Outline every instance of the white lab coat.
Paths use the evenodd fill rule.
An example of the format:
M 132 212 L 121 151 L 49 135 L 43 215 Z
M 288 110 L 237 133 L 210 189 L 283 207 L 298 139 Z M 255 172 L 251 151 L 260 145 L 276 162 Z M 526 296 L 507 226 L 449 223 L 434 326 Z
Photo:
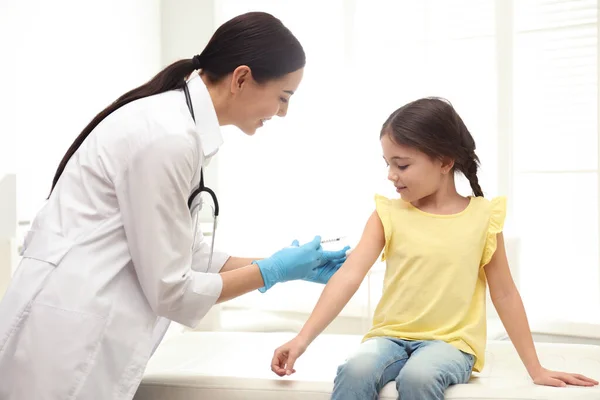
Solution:
M 196 119 L 194 124 L 181 89 L 135 101 L 114 112 L 92 132 L 69 162 L 52 195 L 35 218 L 25 240 L 22 261 L 0 306 L 0 400 L 132 399 L 149 358 L 164 334 L 170 319 L 193 328 L 215 303 L 222 291 L 222 279 L 218 273 L 229 256 L 215 252 L 211 270 L 207 271 L 210 244 L 198 233 L 196 244 L 192 243 L 194 226 L 187 204 L 190 193 L 199 183 L 200 171 L 222 143 L 218 120 L 208 92 L 199 75 L 193 74 L 188 84 Z

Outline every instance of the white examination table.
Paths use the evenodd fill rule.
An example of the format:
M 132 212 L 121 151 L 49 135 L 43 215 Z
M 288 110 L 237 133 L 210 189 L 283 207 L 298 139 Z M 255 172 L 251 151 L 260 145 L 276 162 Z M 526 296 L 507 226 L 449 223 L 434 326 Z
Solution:
M 149 364 L 135 400 L 242 400 L 272 400 L 276 399 L 295 400 L 329 400 L 337 367 L 360 342 L 361 336 L 343 335 L 321 335 L 295 364 L 296 374 L 281 379 L 270 371 L 270 363 L 274 349 L 294 336 L 290 333 L 193 332 L 171 337 L 160 346 Z M 510 342 L 504 341 L 489 341 L 486 366 L 481 374 L 475 374 L 469 384 L 454 386 L 446 392 L 446 399 L 481 400 L 485 399 L 522 400 L 539 399 L 600 400 L 600 387 L 586 388 L 573 387 L 557 388 L 537 386 L 532 383 Z M 600 346 L 546 343 L 535 343 L 544 367 L 581 373 L 600 380 Z M 379 399 L 395 400 L 397 395 L 394 381 L 383 389 Z

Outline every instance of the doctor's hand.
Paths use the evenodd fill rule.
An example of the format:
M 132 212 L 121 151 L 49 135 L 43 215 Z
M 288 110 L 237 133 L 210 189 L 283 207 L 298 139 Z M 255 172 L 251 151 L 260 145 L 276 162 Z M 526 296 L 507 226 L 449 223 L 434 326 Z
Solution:
M 277 283 L 304 278 L 315 268 L 322 264 L 323 260 L 323 252 L 320 241 L 320 236 L 316 236 L 312 241 L 299 247 L 296 241 L 291 246 L 282 249 L 265 259 L 252 262 L 258 266 L 264 281 L 264 287 L 258 290 L 263 293 Z
M 337 251 L 323 251 L 323 260 L 321 264 L 310 272 L 303 280 L 316 283 L 327 284 L 329 280 L 343 264 L 346 260 L 346 254 L 350 248 L 350 246 L 346 246 L 342 249 Z
M 296 361 L 305 351 L 309 343 L 303 340 L 300 336 L 296 336 L 295 338 L 275 350 L 272 360 L 271 367 L 272 371 L 279 376 L 283 376 L 290 375 L 295 372 L 294 365 Z

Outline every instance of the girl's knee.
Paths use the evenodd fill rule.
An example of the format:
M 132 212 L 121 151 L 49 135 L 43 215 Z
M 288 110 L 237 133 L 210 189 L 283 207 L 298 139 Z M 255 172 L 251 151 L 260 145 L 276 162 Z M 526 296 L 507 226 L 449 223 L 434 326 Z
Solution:
M 400 399 L 405 400 L 443 400 L 445 391 L 449 385 L 440 371 L 424 369 L 408 368 L 401 371 L 396 380 L 396 384 Z
M 344 400 L 365 399 L 376 398 L 379 388 L 377 383 L 378 379 L 378 373 L 376 360 L 365 355 L 360 355 L 351 358 L 338 367 L 337 374 L 334 380 L 334 385 L 332 397 L 333 400 L 343 399 Z
M 342 375 L 357 379 L 368 378 L 378 380 L 386 369 L 400 359 L 406 359 L 406 353 L 396 343 L 384 338 L 375 338 L 362 343 L 355 353 L 347 359 L 345 363 L 338 367 L 337 376 Z
M 374 380 L 376 379 L 376 375 L 380 370 L 378 357 L 373 354 L 358 354 L 349 359 L 338 367 L 337 371 L 336 380 L 343 378 L 353 381 Z
M 445 384 L 442 371 L 429 369 L 406 368 L 401 371 L 396 380 L 399 388 L 403 387 L 420 388 L 428 387 Z
M 396 377 L 401 366 L 407 357 L 405 351 L 396 343 L 390 340 L 382 338 L 378 338 L 365 341 L 347 361 L 338 367 L 337 373 L 334 383 L 334 399 L 364 399 L 375 398 L 382 386 Z

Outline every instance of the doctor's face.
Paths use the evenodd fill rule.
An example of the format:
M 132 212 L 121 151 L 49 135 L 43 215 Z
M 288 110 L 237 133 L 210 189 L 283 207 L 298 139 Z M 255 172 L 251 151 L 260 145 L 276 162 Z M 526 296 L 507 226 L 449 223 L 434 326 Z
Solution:
M 290 99 L 297 89 L 303 77 L 303 68 L 277 79 L 268 81 L 264 83 L 258 83 L 252 78 L 250 69 L 243 70 L 236 74 L 241 67 L 233 73 L 231 87 L 233 97 L 230 106 L 232 123 L 248 135 L 252 135 L 274 116 L 284 117 L 287 113 Z

